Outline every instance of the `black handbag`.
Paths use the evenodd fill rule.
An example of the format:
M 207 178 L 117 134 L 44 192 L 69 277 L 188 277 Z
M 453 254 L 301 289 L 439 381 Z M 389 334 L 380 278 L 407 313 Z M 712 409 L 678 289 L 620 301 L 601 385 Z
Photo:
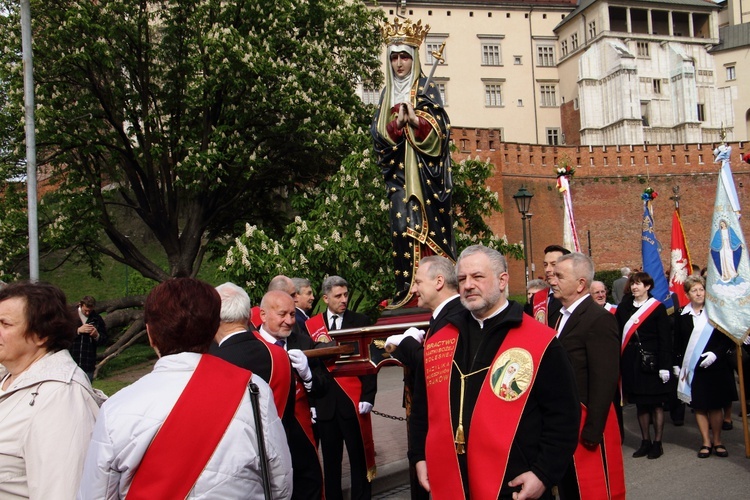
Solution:
M 658 373 L 659 369 L 658 364 L 658 354 L 654 352 L 645 351 L 642 346 L 640 340 L 637 330 L 635 333 L 638 343 L 640 359 L 640 368 L 642 372 L 647 373 Z

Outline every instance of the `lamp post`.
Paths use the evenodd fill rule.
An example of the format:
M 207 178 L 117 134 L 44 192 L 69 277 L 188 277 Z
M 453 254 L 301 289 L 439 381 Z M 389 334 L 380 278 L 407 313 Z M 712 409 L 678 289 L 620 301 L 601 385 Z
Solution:
M 529 259 L 529 254 L 527 251 L 527 244 L 526 223 L 527 215 L 529 212 L 532 195 L 524 186 L 521 186 L 518 192 L 513 197 L 515 201 L 522 220 L 524 254 L 525 272 L 525 284 L 528 284 L 529 276 L 529 271 L 528 267 Z
M 530 268 L 529 271 L 529 275 L 531 279 L 535 279 L 535 266 L 533 260 L 533 252 L 532 239 L 533 241 L 532 232 L 532 228 L 531 221 L 533 213 L 529 212 L 526 215 L 528 222 L 528 243 L 529 249 L 528 253 L 529 257 L 529 264 Z

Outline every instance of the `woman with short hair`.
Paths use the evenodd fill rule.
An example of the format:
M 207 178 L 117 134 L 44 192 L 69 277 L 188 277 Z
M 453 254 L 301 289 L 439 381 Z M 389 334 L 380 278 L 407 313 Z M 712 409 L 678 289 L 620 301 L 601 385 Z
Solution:
M 664 422 L 664 412 L 663 405 L 670 397 L 669 381 L 673 355 L 672 330 L 665 306 L 650 295 L 654 285 L 652 277 L 646 272 L 638 272 L 631 275 L 630 294 L 626 294 L 619 305 L 615 314 L 623 336 L 622 342 L 625 347 L 621 356 L 622 390 L 627 402 L 636 404 L 638 421 L 642 436 L 641 445 L 632 456 L 636 458 L 646 456 L 650 459 L 659 458 L 663 453 L 662 438 Z M 654 426 L 654 439 L 651 441 L 650 426 Z
M 678 394 L 682 400 L 690 404 L 693 409 L 702 440 L 702 445 L 697 454 L 698 458 L 708 458 L 712 452 L 720 457 L 728 457 L 727 448 L 722 444 L 721 435 L 724 408 L 738 399 L 731 358 L 735 343 L 728 337 L 710 326 L 705 307 L 705 280 L 699 276 L 689 276 L 684 283 L 684 289 L 690 301 L 676 319 L 674 331 L 675 351 L 680 353 L 682 361 Z M 682 381 L 690 376 L 692 380 L 688 386 Z
M 210 355 L 206 354 L 220 323 L 221 298 L 211 285 L 192 278 L 174 278 L 160 284 L 151 291 L 144 305 L 146 327 L 149 340 L 159 357 L 152 372 L 116 394 L 105 403 L 95 427 L 85 464 L 79 499 L 153 498 L 264 498 L 263 471 L 256 423 L 248 389 L 256 384 L 259 395 L 259 413 L 265 444 L 270 491 L 274 499 L 290 498 L 292 485 L 291 459 L 282 424 L 276 411 L 270 389 L 257 375 Z
M 75 329 L 73 316 L 60 289 L 48 283 L 17 282 L 0 289 L 0 407 L 0 498 L 7 499 L 39 498 L 72 499 L 77 491 L 85 455 L 99 407 L 105 398 L 103 394 L 93 390 L 85 373 L 76 365 L 67 349 L 71 345 Z

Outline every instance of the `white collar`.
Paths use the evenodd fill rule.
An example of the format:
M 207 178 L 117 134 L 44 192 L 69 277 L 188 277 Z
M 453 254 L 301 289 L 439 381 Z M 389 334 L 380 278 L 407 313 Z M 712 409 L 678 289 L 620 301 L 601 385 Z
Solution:
M 227 340 L 231 337 L 232 337 L 236 335 L 247 331 L 247 329 L 242 329 L 230 333 L 221 339 L 218 344 L 220 346 Z
M 453 295 L 442 302 L 435 308 L 432 314 L 432 318 L 436 318 L 447 303 L 451 301 L 457 297 L 459 297 L 459 294 L 455 294 Z
M 574 310 L 578 307 L 585 298 L 589 296 L 589 294 L 587 293 L 575 301 L 571 306 L 566 308 L 564 305 L 561 309 L 561 312 L 563 312 L 563 314 L 568 314 L 568 315 L 572 314 Z
M 502 306 L 497 310 L 486 318 L 482 319 L 477 318 L 472 311 L 472 316 L 478 323 L 480 327 L 480 329 L 483 329 L 484 323 L 494 317 L 498 315 L 508 307 L 509 303 L 510 302 L 506 300 L 503 306 Z

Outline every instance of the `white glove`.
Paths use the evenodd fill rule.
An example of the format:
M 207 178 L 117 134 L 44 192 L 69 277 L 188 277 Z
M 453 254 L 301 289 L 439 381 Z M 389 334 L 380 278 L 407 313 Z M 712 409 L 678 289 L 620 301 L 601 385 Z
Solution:
M 405 334 L 396 334 L 388 337 L 386 340 L 385 346 L 386 350 L 387 350 L 389 346 L 399 347 L 397 346 L 399 346 L 401 342 L 406 336 Z
M 658 374 L 661 379 L 663 383 L 667 383 L 669 381 L 670 375 L 668 370 L 659 370 Z
M 673 366 L 672 369 L 673 374 L 678 377 L 680 374 L 680 370 L 681 370 L 679 366 Z
M 714 353 L 709 351 L 700 355 L 701 358 L 706 358 L 698 365 L 702 368 L 706 368 L 713 364 L 716 361 L 717 357 Z
M 411 327 L 404 332 L 404 336 L 408 336 L 413 338 L 422 345 L 426 331 L 418 329 L 415 327 Z
M 398 334 L 389 336 L 386 340 L 386 349 L 389 345 L 398 346 L 404 339 L 408 337 L 414 338 L 418 342 L 421 344 L 424 338 L 425 332 L 414 327 L 411 327 L 402 334 Z
M 363 415 L 368 413 L 372 410 L 373 406 L 371 403 L 365 401 L 361 401 L 358 408 L 359 414 Z
M 311 421 L 314 425 L 316 422 L 317 418 L 317 414 L 316 407 L 312 407 L 310 408 L 311 416 Z
M 291 362 L 292 366 L 297 372 L 303 381 L 304 382 L 310 382 L 312 379 L 312 375 L 307 358 L 303 352 L 298 349 L 292 349 L 288 351 L 288 355 Z

